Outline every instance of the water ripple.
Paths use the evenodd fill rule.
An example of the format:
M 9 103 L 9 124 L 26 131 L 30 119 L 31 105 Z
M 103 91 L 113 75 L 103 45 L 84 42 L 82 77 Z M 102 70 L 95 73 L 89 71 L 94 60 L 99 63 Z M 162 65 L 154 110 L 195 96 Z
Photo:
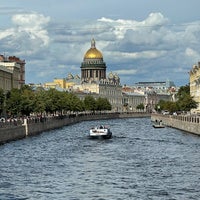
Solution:
M 200 138 L 175 129 L 167 128 L 160 130 L 152 128 L 152 124 L 148 118 L 142 119 L 122 119 L 102 121 L 92 121 L 84 122 L 52 131 L 46 132 L 40 135 L 13 142 L 0 146 L 0 170 L 0 199 L 7 200 L 32 200 L 36 199 L 83 200 L 130 200 L 134 199 L 151 200 L 160 200 L 199 199 L 200 195 L 199 187 L 200 183 L 199 172 L 200 174 Z M 106 140 L 92 140 L 88 139 L 88 127 L 94 126 L 94 123 L 99 124 L 105 124 L 111 127 L 113 134 L 112 139 Z

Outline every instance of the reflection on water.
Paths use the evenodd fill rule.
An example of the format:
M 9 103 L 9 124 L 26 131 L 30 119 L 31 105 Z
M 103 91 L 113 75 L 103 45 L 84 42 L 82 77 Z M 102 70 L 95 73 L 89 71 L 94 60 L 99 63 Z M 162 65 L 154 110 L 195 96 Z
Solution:
M 200 183 L 199 173 L 200 171 L 200 137 L 185 133 L 175 129 L 170 128 L 158 129 L 153 128 L 149 118 L 121 119 L 101 121 L 94 121 L 84 122 L 52 131 L 44 133 L 40 135 L 13 142 L 0 146 L 0 199 L 10 200 L 35 199 L 99 200 L 150 199 L 199 199 L 200 195 L 199 189 Z M 112 139 L 106 140 L 93 140 L 89 139 L 87 134 L 90 128 L 97 124 L 102 124 L 109 125 L 113 134 Z

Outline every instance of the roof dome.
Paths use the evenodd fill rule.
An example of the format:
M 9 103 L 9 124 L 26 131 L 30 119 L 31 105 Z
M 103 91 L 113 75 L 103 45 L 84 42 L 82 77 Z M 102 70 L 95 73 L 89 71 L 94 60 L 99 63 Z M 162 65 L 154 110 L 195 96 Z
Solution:
M 96 49 L 95 45 L 95 41 L 96 40 L 92 39 L 91 44 L 91 48 L 85 53 L 84 58 L 85 59 L 103 59 L 103 56 L 101 52 L 97 49 Z

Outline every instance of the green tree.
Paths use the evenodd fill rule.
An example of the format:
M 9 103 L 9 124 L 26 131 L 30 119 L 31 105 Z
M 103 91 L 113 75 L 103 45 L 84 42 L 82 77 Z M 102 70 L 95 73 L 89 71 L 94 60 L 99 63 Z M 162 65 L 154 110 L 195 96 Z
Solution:
M 22 102 L 21 91 L 18 89 L 12 89 L 11 91 L 7 93 L 6 103 L 6 107 L 8 112 L 11 116 L 17 115 L 18 117 L 21 113 L 22 107 Z
M 178 100 L 177 103 L 180 109 L 180 110 L 185 111 L 189 111 L 194 108 L 197 108 L 197 104 L 198 106 L 197 102 L 194 101 L 192 96 L 190 94 L 190 89 L 189 85 L 184 86 L 180 87 L 179 92 L 178 90 L 177 96 Z
M 77 112 L 78 111 L 82 111 L 84 110 L 84 106 L 82 101 L 74 94 L 72 93 L 68 93 L 66 100 L 66 104 L 65 104 L 69 111 Z
M 158 104 L 157 103 L 156 108 L 160 107 L 160 110 L 167 110 L 171 113 L 175 112 L 176 111 L 189 111 L 193 108 L 197 108 L 197 102 L 194 101 L 192 96 L 190 94 L 190 88 L 187 84 L 186 86 L 181 86 L 176 96 L 178 100 L 176 102 L 160 100 Z
M 34 111 L 35 95 L 31 88 L 25 87 L 24 87 L 21 92 L 21 114 L 24 115 L 29 116 L 31 112 L 32 113 Z
M 4 109 L 5 96 L 4 91 L 1 87 L 0 90 L 0 115 L 1 115 Z
M 85 109 L 89 111 L 95 111 L 96 109 L 96 101 L 93 96 L 89 95 L 85 97 L 84 102 Z
M 96 101 L 96 110 L 102 111 L 103 110 L 111 110 L 112 108 L 111 104 L 110 103 L 107 98 L 103 98 L 99 97 Z
M 144 105 L 145 104 L 141 103 L 139 105 L 138 104 L 136 108 L 140 110 L 144 110 Z
M 47 96 L 46 91 L 44 89 L 40 89 L 36 91 L 35 91 L 34 106 L 34 110 L 32 111 L 38 114 L 42 115 L 42 113 L 44 113 L 46 109 L 46 105 L 45 101 Z
M 53 88 L 49 89 L 46 93 L 46 97 L 45 101 L 46 107 L 45 105 L 46 109 L 47 114 L 48 113 L 55 114 L 56 112 L 56 111 L 60 110 L 59 106 L 58 103 L 59 105 L 59 100 L 60 96 L 59 95 L 59 91 L 58 91 L 55 89 L 51 89 Z

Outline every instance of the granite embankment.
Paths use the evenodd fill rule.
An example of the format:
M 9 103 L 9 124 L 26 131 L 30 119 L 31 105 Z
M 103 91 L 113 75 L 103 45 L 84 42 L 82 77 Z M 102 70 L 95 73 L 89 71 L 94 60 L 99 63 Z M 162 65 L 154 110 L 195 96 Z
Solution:
M 194 115 L 168 115 L 156 114 L 152 114 L 151 117 L 151 119 L 153 122 L 157 120 L 158 121 L 162 120 L 162 123 L 167 126 L 171 127 L 188 132 L 195 134 L 200 136 L 200 116 Z
M 31 136 L 39 134 L 45 131 L 47 131 L 76 123 L 82 122 L 82 121 L 110 119 L 125 118 L 129 118 L 150 117 L 149 113 L 136 112 L 138 113 L 112 113 L 90 114 L 78 114 L 80 115 L 73 114 L 65 116 L 39 118 L 25 119 L 24 118 L 23 123 L 19 124 L 15 124 L 7 126 L 3 125 L 0 129 L 0 144 L 6 143 L 7 142 L 24 138 L 28 136 Z

